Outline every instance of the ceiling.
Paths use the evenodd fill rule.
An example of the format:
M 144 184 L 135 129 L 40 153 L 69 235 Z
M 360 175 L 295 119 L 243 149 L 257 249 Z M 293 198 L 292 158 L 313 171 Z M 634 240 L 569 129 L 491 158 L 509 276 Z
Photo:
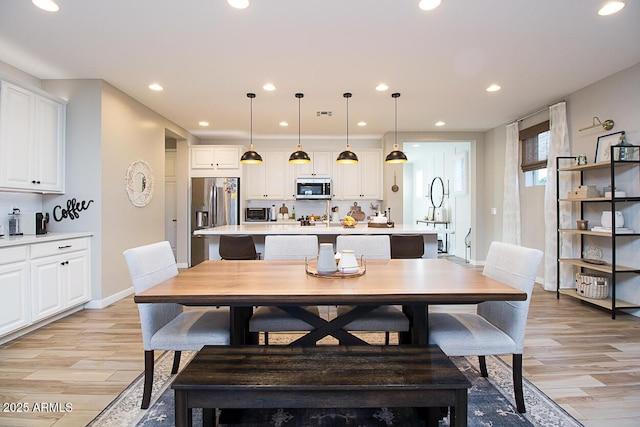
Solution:
M 345 91 L 353 93 L 348 110 L 350 139 L 377 137 L 394 130 L 394 92 L 402 93 L 397 100 L 398 131 L 484 131 L 516 119 L 614 73 L 640 62 L 640 2 L 631 2 L 618 14 L 600 18 L 595 12 L 604 0 L 482 0 L 443 0 L 440 7 L 428 13 L 417 8 L 418 0 L 253 0 L 249 9 L 232 9 L 225 0 L 57 0 L 61 10 L 54 14 L 38 9 L 27 0 L 0 0 L 0 60 L 41 79 L 102 79 L 202 139 L 248 138 L 250 127 L 250 102 L 245 93 L 253 91 L 253 138 L 298 138 L 298 101 L 293 94 L 302 92 L 300 130 L 305 137 L 343 138 L 347 130 Z M 154 93 L 146 87 L 155 81 L 165 90 Z M 491 94 L 484 90 L 494 82 L 503 88 Z M 261 88 L 268 81 L 278 88 L 270 93 Z M 379 93 L 375 86 L 384 82 L 390 89 Z M 205 129 L 197 124 L 203 119 L 211 124 Z M 366 121 L 368 126 L 358 127 L 357 121 Z M 278 126 L 281 121 L 289 122 L 289 127 Z M 435 127 L 437 120 L 447 124 Z

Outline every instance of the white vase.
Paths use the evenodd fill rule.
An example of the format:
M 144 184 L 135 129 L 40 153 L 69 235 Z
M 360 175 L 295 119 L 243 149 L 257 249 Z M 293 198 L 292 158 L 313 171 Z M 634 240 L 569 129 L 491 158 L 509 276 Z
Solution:
M 342 250 L 340 260 L 338 266 L 338 271 L 342 273 L 354 273 L 358 272 L 359 266 L 353 250 Z
M 612 211 L 603 211 L 601 217 L 601 223 L 602 227 L 609 229 L 613 228 L 614 221 L 612 218 Z M 620 228 L 624 227 L 624 218 L 621 211 L 615 211 L 614 217 L 615 219 L 615 228 Z
M 337 269 L 332 243 L 321 243 L 318 257 L 317 270 L 319 274 L 328 274 L 335 273 Z

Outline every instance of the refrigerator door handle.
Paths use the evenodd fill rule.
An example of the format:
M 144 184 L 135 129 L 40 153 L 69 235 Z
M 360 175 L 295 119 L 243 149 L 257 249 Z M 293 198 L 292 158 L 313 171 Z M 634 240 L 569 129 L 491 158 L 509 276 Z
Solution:
M 216 186 L 214 181 L 210 188 L 210 193 L 209 198 L 211 202 L 209 206 L 209 215 L 211 227 L 215 227 L 219 225 L 218 223 L 217 208 L 218 198 Z

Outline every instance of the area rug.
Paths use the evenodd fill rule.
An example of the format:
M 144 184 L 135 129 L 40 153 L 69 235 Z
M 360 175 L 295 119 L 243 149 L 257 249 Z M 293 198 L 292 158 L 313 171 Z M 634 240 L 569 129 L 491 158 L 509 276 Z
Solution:
M 488 356 L 487 361 L 489 379 L 481 377 L 477 368 L 477 358 L 452 358 L 455 364 L 467 377 L 472 384 L 469 394 L 468 425 L 472 427 L 490 426 L 495 427 L 530 426 L 553 427 L 578 427 L 582 425 L 556 404 L 547 396 L 525 379 L 524 391 L 527 413 L 521 415 L 516 411 L 513 396 L 511 369 L 505 362 L 496 357 Z M 284 427 L 317 426 L 421 426 L 425 424 L 409 409 L 399 408 L 297 410 L 282 408 L 271 410 L 243 411 L 240 419 L 236 418 L 226 425 L 226 413 L 221 416 L 221 426 L 237 427 L 262 426 Z M 161 427 L 174 425 L 174 414 L 173 391 L 170 387 L 173 377 L 170 373 L 173 353 L 166 352 L 156 362 L 155 378 L 151 407 L 147 410 L 140 410 L 143 376 L 139 377 L 125 390 L 97 417 L 88 425 L 94 427 L 115 427 L 132 426 Z M 201 425 L 201 411 L 194 409 L 194 426 Z M 196 353 L 183 352 L 182 367 Z M 441 427 L 449 425 L 447 416 L 440 423 Z

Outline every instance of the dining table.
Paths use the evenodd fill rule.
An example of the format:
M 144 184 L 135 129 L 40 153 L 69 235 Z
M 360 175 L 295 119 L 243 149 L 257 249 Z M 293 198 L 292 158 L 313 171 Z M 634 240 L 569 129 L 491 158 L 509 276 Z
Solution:
M 188 306 L 229 306 L 230 318 L 230 340 L 232 345 L 257 344 L 257 333 L 250 333 L 248 325 L 255 306 L 276 306 L 316 328 L 291 343 L 298 345 L 313 345 L 326 336 L 334 336 L 342 344 L 349 345 L 368 344 L 363 340 L 349 333 L 346 327 L 350 322 L 365 315 L 381 305 L 400 305 L 411 323 L 409 331 L 400 335 L 400 344 L 428 345 L 428 306 L 435 304 L 473 304 L 485 301 L 526 300 L 527 293 L 483 275 L 479 271 L 442 259 L 412 259 L 362 260 L 358 272 L 347 274 L 319 275 L 314 268 L 314 260 L 269 261 L 263 260 L 213 260 L 205 261 L 135 295 L 135 303 L 176 303 Z M 329 320 L 308 311 L 302 307 L 313 306 L 352 306 L 353 310 Z

